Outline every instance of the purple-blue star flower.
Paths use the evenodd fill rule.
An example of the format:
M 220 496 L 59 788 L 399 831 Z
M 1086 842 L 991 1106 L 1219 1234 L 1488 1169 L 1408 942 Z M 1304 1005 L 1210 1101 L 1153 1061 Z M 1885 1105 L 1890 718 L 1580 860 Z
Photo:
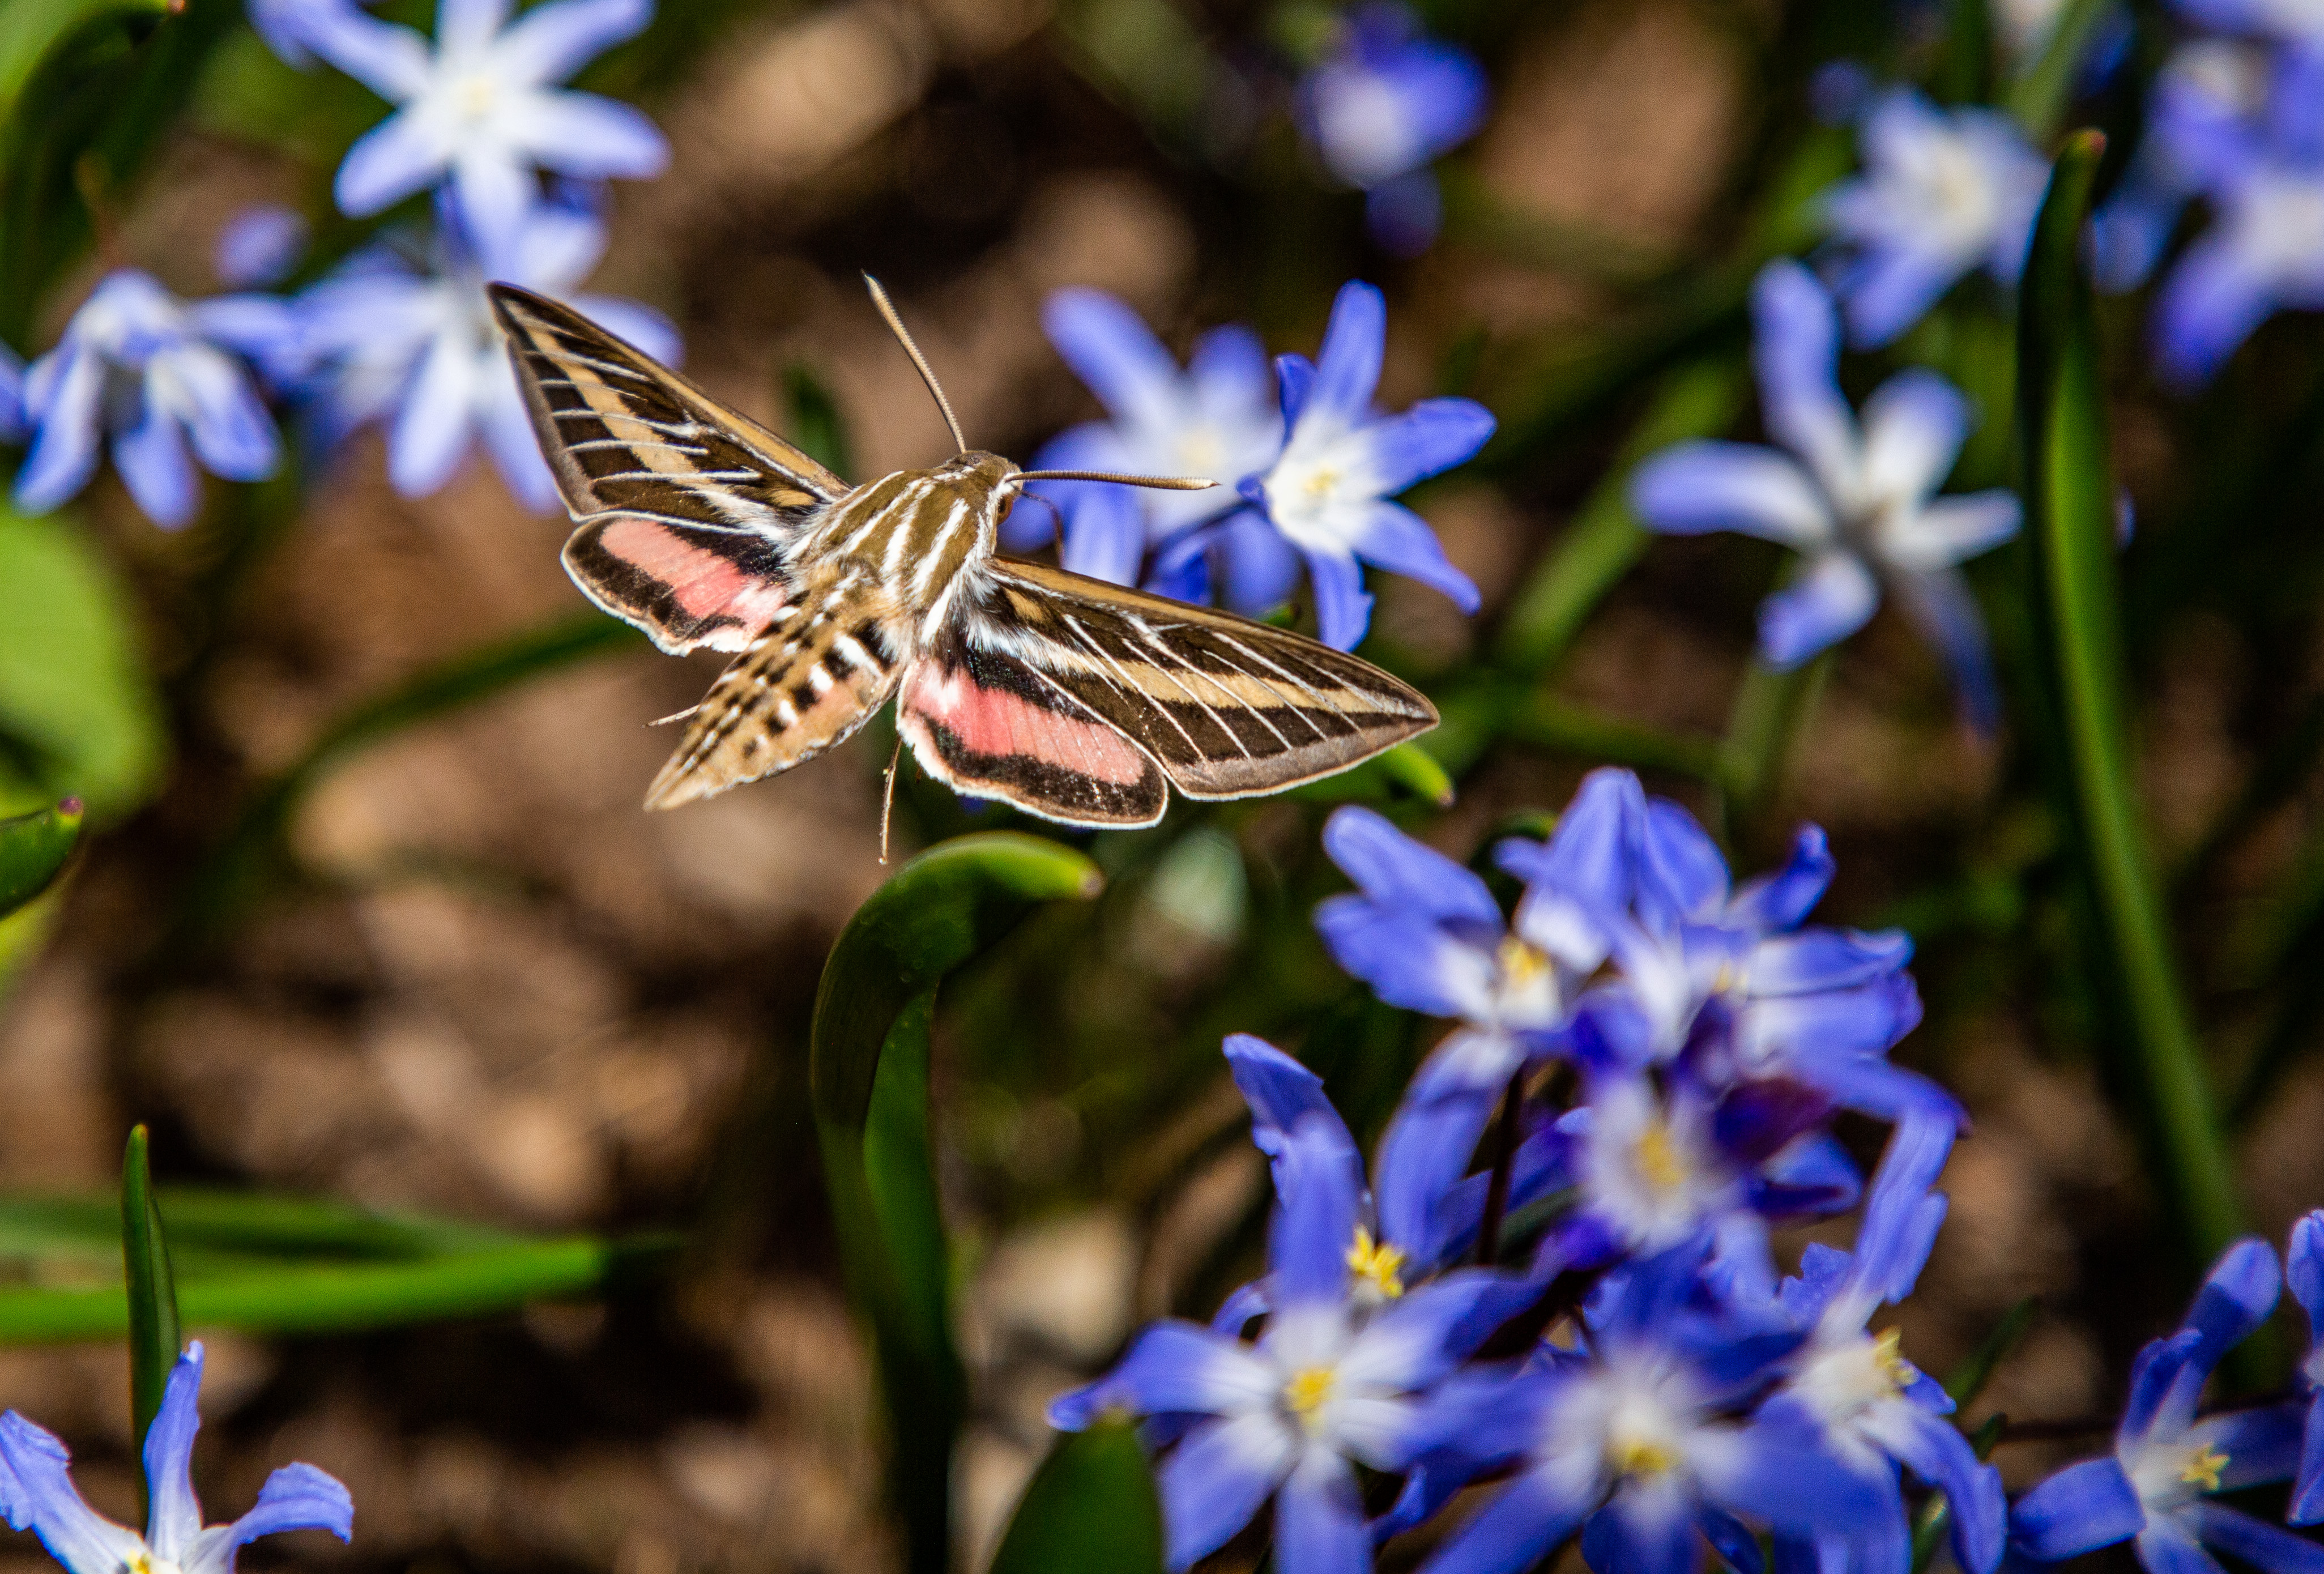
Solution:
M 1827 232 L 1846 255 L 1838 288 L 1852 343 L 1866 348 L 1890 344 L 1922 318 L 1960 279 L 1981 267 L 2001 284 L 2014 287 L 2023 269 L 2033 225 L 2048 177 L 2048 165 L 2007 116 L 1978 107 L 1938 108 L 1913 89 L 1895 88 L 1877 98 L 1860 124 L 1859 141 L 1866 171 L 1831 189 L 1823 201 Z
M 1474 1470 L 1514 1464 L 1515 1477 L 1424 1564 L 1424 1574 L 1521 1574 L 1580 1530 L 1583 1559 L 1597 1574 L 1686 1574 L 1699 1564 L 1704 1538 L 1737 1569 L 1759 1569 L 1755 1525 L 1798 1537 L 1856 1535 L 1882 1512 L 1878 1494 L 1823 1449 L 1812 1429 L 1735 1418 L 1799 1340 L 1798 1331 L 1707 1303 L 1702 1289 L 1703 1247 L 1692 1243 L 1621 1268 L 1601 1284 L 1586 1309 L 1587 1344 L 1578 1356 L 1546 1347 L 1517 1373 L 1449 1384 L 1430 1404 L 1416 1432 L 1434 1449 L 1462 1452 Z
M 1299 124 L 1333 177 L 1367 193 L 1366 226 L 1379 245 L 1400 255 L 1416 255 L 1433 244 L 1442 219 L 1441 194 L 1427 165 L 1475 133 L 1485 119 L 1489 87 L 1482 67 L 1467 51 L 1425 35 L 1412 10 L 1397 3 L 1357 5 L 1341 23 L 1333 51 L 1303 78 L 1296 95 Z
M 69 1452 L 56 1437 L 12 1410 L 0 1417 L 0 1512 L 13 1529 L 31 1529 L 69 1574 L 234 1574 L 238 1550 L 261 1536 L 300 1529 L 325 1529 L 345 1542 L 351 1536 L 353 1506 L 346 1487 L 317 1467 L 298 1462 L 275 1470 L 263 1486 L 252 1510 L 230 1523 L 206 1527 L 189 1476 L 204 1349 L 197 1341 L 180 1358 L 167 1382 L 163 1401 L 144 1440 L 143 1456 L 151 1507 L 144 1535 L 100 1516 L 85 1503 L 69 1476 Z
M 2279 1296 L 2279 1269 L 2274 1253 L 2265 1242 L 2248 1238 L 2231 1245 L 2214 1266 L 2179 1332 L 2148 1343 L 2133 1366 L 2129 1397 L 2109 1455 L 2068 1466 L 2020 1497 L 2010 1516 L 2011 1553 L 2040 1561 L 2057 1561 L 2130 1540 L 2149 1574 L 2223 1574 L 2213 1548 L 2268 1574 L 2314 1574 L 2324 1566 L 2324 1548 L 2211 1500 L 2211 1495 L 2290 1478 L 2299 1465 L 2305 1403 L 2297 1401 L 2196 1418 L 2204 1384 L 2224 1354 L 2265 1321 Z
M 2284 49 L 2278 56 L 2264 113 L 2252 117 L 2231 144 L 2234 153 L 2209 158 L 2201 190 L 2214 212 L 2211 223 L 2190 245 L 2160 289 L 2153 326 L 2159 368 L 2166 380 L 2185 389 L 2204 383 L 2263 321 L 2280 309 L 2324 309 L 2324 38 L 2305 47 Z
M 2285 1263 L 2287 1284 L 2307 1318 L 2310 1333 L 2309 1350 L 2301 1366 L 2300 1379 L 2308 1394 L 2300 1461 L 2287 1518 L 2292 1523 L 2310 1524 L 2324 1521 L 2324 1210 L 2309 1212 L 2294 1225 L 2288 1246 Z
M 583 180 L 652 176 L 666 167 L 669 151 L 660 133 L 640 111 L 613 100 L 557 87 L 597 54 L 641 31 L 652 15 L 652 0 L 549 0 L 510 22 L 508 0 L 440 0 L 433 45 L 412 29 L 379 21 L 348 6 L 316 6 L 298 32 L 297 41 L 400 107 L 354 145 L 338 172 L 334 188 L 340 207 L 352 216 L 368 216 L 441 181 L 456 192 L 466 222 L 488 254 L 512 244 L 539 194 L 538 170 Z
M 101 439 L 107 439 L 120 477 L 146 515 L 165 528 L 180 528 L 192 520 L 201 499 L 193 461 L 228 479 L 250 481 L 272 474 L 280 456 L 277 433 L 243 357 L 266 363 L 284 354 L 297 335 L 288 306 L 271 297 L 240 294 L 182 302 L 142 270 L 121 269 L 106 276 L 75 314 L 57 345 L 28 368 L 23 385 L 23 419 L 32 434 L 31 447 L 14 484 L 14 503 L 30 513 L 46 512 L 79 492 L 96 471 Z
M 1871 396 L 1860 427 L 1838 385 L 1839 333 L 1831 299 L 1810 272 L 1795 262 L 1778 262 L 1763 271 L 1753 290 L 1754 354 L 1765 425 L 1786 450 L 1718 440 L 1682 443 L 1642 465 L 1630 488 L 1633 506 L 1650 527 L 1673 535 L 1729 529 L 1791 545 L 1806 557 L 1797 582 L 1770 596 L 1760 610 L 1759 653 L 1777 669 L 1793 668 L 1862 627 L 1878 605 L 1884 586 L 1947 657 L 1969 715 L 1983 727 L 1994 723 L 1998 707 L 1981 618 L 1957 565 L 2014 537 L 2022 511 L 2015 495 L 2000 488 L 1967 496 L 1936 497 L 1971 428 L 1969 402 L 1952 385 L 1923 368 L 1899 373 Z
M 2137 288 L 2153 272 L 2190 201 L 2248 161 L 2255 119 L 2266 101 L 2271 63 L 2263 49 L 2236 41 L 2206 38 L 2179 47 L 2164 63 L 2147 97 L 2143 138 L 2116 189 L 2091 217 L 2092 281 L 2102 290 L 2123 291 Z
M 1362 1209 L 1360 1170 L 1342 1128 L 1311 1113 L 1281 1136 L 1276 1167 L 1280 1182 L 1268 1254 L 1268 1319 L 1255 1344 L 1192 1323 L 1168 1320 L 1146 1329 L 1114 1371 L 1052 1404 L 1053 1423 L 1074 1431 L 1112 1410 L 1169 1419 L 1176 1439 L 1157 1466 L 1170 1569 L 1182 1569 L 1227 1542 L 1273 1497 L 1276 1560 L 1286 1574 L 1360 1574 L 1370 1567 L 1371 1538 L 1355 1468 L 1399 1470 L 1412 1459 L 1419 1396 L 1450 1373 L 1473 1347 L 1478 1304 L 1504 1284 L 1497 1275 L 1466 1272 L 1386 1298 L 1376 1273 L 1359 1275 L 1349 1261 Z
M 472 435 L 481 437 L 512 493 L 536 512 L 555 507 L 557 492 L 536 440 L 483 285 L 499 279 L 563 299 L 657 359 L 676 361 L 679 346 L 674 328 L 660 314 L 632 301 L 573 291 L 603 253 L 604 228 L 595 215 L 558 203 L 542 203 L 525 215 L 508 247 L 479 256 L 463 241 L 456 223 L 438 226 L 433 272 L 420 272 L 391 245 L 369 247 L 299 299 L 305 345 L 318 369 L 309 381 L 327 441 L 374 419 L 388 424 L 389 478 L 407 497 L 431 493 L 450 479 L 470 450 Z
M 1266 473 L 1243 479 L 1240 489 L 1307 562 L 1322 640 L 1342 649 L 1352 649 L 1368 629 L 1371 599 L 1363 590 L 1360 560 L 1420 580 L 1451 597 L 1466 612 L 1475 612 L 1480 602 L 1475 584 L 1449 561 L 1425 520 L 1390 499 L 1416 482 L 1462 462 L 1480 449 L 1495 428 L 1492 415 L 1473 400 L 1453 398 L 1425 399 L 1400 416 L 1378 416 L 1372 407 L 1385 348 L 1385 302 L 1379 290 L 1351 281 L 1336 297 L 1317 362 L 1291 354 L 1277 360 L 1286 437 L 1282 451 Z
M 2175 0 L 2172 8 L 2190 23 L 2220 32 L 2268 38 L 2292 44 L 2324 44 L 2324 10 L 2310 0 Z
M 1044 326 L 1054 346 L 1104 405 L 1111 419 L 1074 426 L 1043 446 L 1028 467 L 1213 477 L 1226 484 L 1209 492 L 1185 492 L 1080 483 L 1036 483 L 1033 490 L 1054 500 L 1064 519 L 1063 567 L 1124 585 L 1139 584 L 1148 551 L 1244 507 L 1231 483 L 1268 465 L 1281 448 L 1282 420 L 1264 347 L 1254 333 L 1238 325 L 1215 328 L 1199 337 L 1185 370 L 1128 306 L 1100 290 L 1070 288 L 1052 294 L 1044 308 Z M 1239 612 L 1255 615 L 1282 603 L 1296 580 L 1297 558 L 1282 538 L 1251 520 L 1247 529 L 1205 533 L 1204 557 L 1219 557 L 1221 599 Z M 1034 550 L 1047 540 L 1051 523 L 1047 510 L 1016 509 L 1002 526 L 1004 544 L 1018 553 Z M 1184 599 L 1207 599 L 1205 585 Z M 1155 588 L 1183 594 L 1176 583 Z
M 1913 1117 L 1898 1126 L 1877 1173 L 1852 1254 L 1812 1242 L 1803 1249 L 1801 1275 L 1781 1286 L 1781 1304 L 1810 1338 L 1790 1358 L 1790 1376 L 1761 1409 L 1762 1416 L 1814 1429 L 1832 1456 L 1876 1487 L 1883 1509 L 1868 1531 L 1855 1537 L 1778 1545 L 1779 1562 L 1801 1569 L 1848 1569 L 1858 1574 L 1906 1574 L 1911 1561 L 1911 1535 L 1898 1472 L 1904 1468 L 1949 1495 L 1955 1558 L 1969 1574 L 1989 1574 L 2003 1552 L 2006 1508 L 1998 1472 L 1982 1463 L 1950 1417 L 1956 1406 L 1942 1388 L 1903 1358 L 1895 1329 L 1875 1336 L 1867 1327 L 1876 1311 L 1911 1293 L 1947 1210 L 1945 1196 L 1931 1191 L 1952 1146 L 1951 1121 Z

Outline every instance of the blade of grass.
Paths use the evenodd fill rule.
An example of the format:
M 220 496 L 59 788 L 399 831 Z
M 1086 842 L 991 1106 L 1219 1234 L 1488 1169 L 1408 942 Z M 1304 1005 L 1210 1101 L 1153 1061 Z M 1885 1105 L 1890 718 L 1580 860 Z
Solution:
M 18 910 L 43 893 L 61 871 L 77 844 L 85 813 L 78 798 L 67 798 L 51 807 L 0 821 L 0 918 Z
M 169 1252 L 152 1191 L 147 1128 L 133 1127 L 124 1148 L 120 1200 L 121 1245 L 125 1277 L 125 1307 L 133 1416 L 133 1438 L 141 1449 L 162 1401 L 169 1377 L 183 1347 L 179 1305 Z M 146 1508 L 146 1485 L 140 1472 L 140 1514 Z
M 2032 613 L 2045 692 L 2060 744 L 2060 786 L 2098 925 L 2093 942 L 2120 1000 L 2124 1042 L 2105 1046 L 2143 1102 L 2157 1181 L 2190 1265 L 2205 1262 L 2243 1230 L 2243 1216 L 2168 934 L 2164 909 L 2136 805 L 2127 736 L 2116 582 L 2115 505 L 2097 330 L 2080 244 L 2105 138 L 2088 131 L 2073 134 L 2055 167 L 2034 235 L 2021 299 L 2018 406 Z
M 1064 1570 L 1103 1570 L 1107 1574 L 1163 1574 L 1164 1547 L 1161 1511 L 1151 1473 L 1133 1425 L 1111 1419 L 1059 1439 L 1026 1487 L 992 1561 L 989 1574 L 1052 1574 Z

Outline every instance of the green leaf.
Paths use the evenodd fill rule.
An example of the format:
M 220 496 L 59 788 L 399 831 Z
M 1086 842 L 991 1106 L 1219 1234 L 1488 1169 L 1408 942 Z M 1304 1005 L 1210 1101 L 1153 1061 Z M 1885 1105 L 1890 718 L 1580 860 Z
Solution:
M 306 1265 L 188 1278 L 179 1286 L 178 1302 L 184 1327 L 272 1333 L 332 1332 L 498 1314 L 537 1302 L 597 1296 L 659 1267 L 674 1256 L 680 1244 L 675 1236 L 653 1235 L 611 1240 L 588 1237 L 529 1241 L 415 1261 Z M 120 1339 L 130 1327 L 128 1302 L 121 1287 L 0 1289 L 0 1346 Z
M 1034 836 L 987 833 L 941 843 L 906 865 L 863 904 L 840 935 L 822 974 L 812 1026 L 810 1090 L 827 1184 L 852 1299 L 872 1329 L 890 1428 L 890 1489 L 904 1524 L 912 1574 L 945 1574 L 949 1561 L 950 1459 L 965 1405 L 964 1380 L 953 1339 L 947 1284 L 950 1270 L 929 1148 L 927 1026 L 942 978 L 994 943 L 1039 902 L 1093 897 L 1102 883 L 1096 866 L 1080 853 Z
M 5 917 L 40 896 L 61 871 L 77 843 L 85 812 L 78 798 L 67 798 L 51 807 L 13 818 L 0 819 L 0 917 Z
M 1633 428 L 1610 472 L 1587 497 L 1552 551 L 1543 559 L 1513 603 L 1499 632 L 1498 653 L 1501 665 L 1525 675 L 1543 674 L 1561 658 L 1596 606 L 1643 555 L 1651 537 L 1628 507 L 1628 490 L 1638 463 L 1680 440 L 1713 436 L 1731 424 L 1741 406 L 1744 372 L 1737 357 L 1722 356 L 1683 366 L 1664 378 L 1650 406 Z
M 2010 86 L 2006 97 L 2007 107 L 2038 145 L 2047 143 L 2056 133 L 2072 99 L 2075 80 L 2088 55 L 2093 34 L 2112 11 L 2112 0 L 2066 0 L 2053 20 L 2046 42 Z
M 594 612 L 508 638 L 424 670 L 384 693 L 361 702 L 330 723 L 296 761 L 254 792 L 232 828 L 189 881 L 179 920 L 180 943 L 203 940 L 288 869 L 283 840 L 290 823 L 309 791 L 346 758 L 404 729 L 496 695 L 533 677 L 603 653 L 638 646 L 641 637 L 627 625 Z
M 1053 1574 L 1067 1570 L 1104 1570 L 1106 1574 L 1163 1574 L 1164 1545 L 1160 1506 L 1148 1465 L 1133 1426 L 1122 1420 L 1108 1420 L 1061 1438 L 1028 1483 L 991 1563 L 990 1574 Z
M 141 1448 L 161 1404 L 168 1379 L 183 1348 L 179 1307 L 170 1255 L 152 1192 L 146 1127 L 133 1127 L 124 1149 L 121 1193 L 121 1245 L 126 1284 L 126 1321 L 133 1408 L 133 1437 Z
M 171 1220 L 171 1255 L 181 1281 L 198 1275 L 198 1264 L 213 1261 L 280 1266 L 285 1259 L 412 1260 L 492 1249 L 524 1241 L 522 1235 L 495 1227 L 419 1215 L 379 1214 L 337 1201 L 260 1194 L 211 1188 L 161 1187 L 153 1193 Z M 106 1263 L 117 1256 L 122 1216 L 117 1195 L 0 1197 L 0 1256 L 35 1263 Z
M 109 567 L 72 520 L 61 516 L 27 519 L 0 505 L 0 803 L 14 789 L 51 800 L 68 794 L 78 796 L 100 820 L 118 816 L 139 805 L 159 784 L 166 754 L 159 699 L 136 648 L 134 613 Z
M 2001 1363 L 2011 1355 L 2031 1330 L 2040 1312 L 2039 1298 L 2027 1295 L 2013 1304 L 1981 1343 L 1945 1379 L 1942 1386 L 1958 1409 L 1966 1407 L 1977 1398 Z
M 853 474 L 853 456 L 846 424 L 833 396 L 810 366 L 795 362 L 784 370 L 784 391 L 792 418 L 791 439 L 811 457 L 844 479 Z
M 2087 130 L 2070 136 L 2050 180 L 2021 290 L 2018 411 L 2030 572 L 2027 576 L 2042 694 L 2052 714 L 2036 732 L 2055 737 L 2054 778 L 2097 921 L 2089 949 L 2102 961 L 2121 1026 L 2102 1048 L 2142 1100 L 2156 1180 L 2191 1263 L 2204 1263 L 2243 1230 L 2243 1211 L 2213 1114 L 2213 1100 L 2172 948 L 2163 902 L 2140 819 L 2128 740 L 2116 558 L 2116 506 L 2097 330 L 2081 242 L 2105 138 Z
M 1728 733 L 1720 747 L 1717 775 L 1724 795 L 1724 813 L 1730 840 L 1748 833 L 1775 798 L 1799 733 L 1814 707 L 1833 659 L 1828 650 L 1796 668 L 1778 672 L 1756 657 L 1746 673 L 1732 705 Z
M 169 0 L 11 0 L 0 5 L 0 116 L 13 111 L 42 60 L 61 39 L 91 22 L 116 18 L 157 23 L 169 8 Z

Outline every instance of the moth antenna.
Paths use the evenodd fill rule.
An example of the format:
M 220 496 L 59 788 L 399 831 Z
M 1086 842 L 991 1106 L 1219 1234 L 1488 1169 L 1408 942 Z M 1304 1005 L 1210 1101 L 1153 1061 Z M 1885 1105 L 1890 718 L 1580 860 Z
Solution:
M 1111 483 L 1159 489 L 1193 492 L 1210 489 L 1222 484 L 1211 479 L 1196 477 L 1164 477 L 1074 470 L 1018 471 L 1015 478 L 1021 481 L 1047 480 Z
M 680 711 L 650 722 L 647 725 L 657 727 L 667 725 L 687 719 L 695 715 L 702 707 L 699 702 L 696 704 Z
M 863 276 L 872 299 L 886 322 L 909 356 L 938 406 L 961 454 L 968 452 L 960 424 L 930 365 L 905 327 L 883 288 L 877 280 L 867 272 Z

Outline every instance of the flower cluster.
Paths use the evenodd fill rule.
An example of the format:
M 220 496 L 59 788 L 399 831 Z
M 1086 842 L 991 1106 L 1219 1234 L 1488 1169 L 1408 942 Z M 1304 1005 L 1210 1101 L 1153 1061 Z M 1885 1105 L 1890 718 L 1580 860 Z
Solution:
M 434 38 L 367 14 L 349 0 L 268 0 L 251 8 L 262 38 L 295 66 L 328 62 L 369 86 L 395 110 L 350 148 L 334 187 L 346 216 L 365 218 L 429 192 L 433 223 L 396 229 L 295 298 L 242 292 L 188 303 L 138 268 L 119 268 L 98 282 L 53 348 L 17 377 L 12 360 L 0 378 L 0 441 L 29 434 L 30 450 L 14 483 L 15 505 L 34 513 L 56 507 L 88 483 L 105 448 L 139 507 L 164 528 L 189 523 L 201 502 L 193 460 L 226 479 L 255 480 L 274 471 L 281 446 L 265 395 L 295 407 L 324 442 L 375 419 L 389 426 L 390 478 L 409 496 L 442 486 L 480 436 L 516 495 L 536 510 L 554 503 L 553 485 L 529 430 L 482 287 L 488 279 L 510 280 L 552 295 L 570 292 L 604 250 L 603 182 L 659 173 L 669 155 L 659 132 L 632 106 L 558 87 L 602 51 L 639 32 L 652 16 L 651 0 L 549 0 L 512 20 L 506 0 L 441 0 Z M 237 289 L 273 282 L 290 272 L 306 240 L 303 223 L 284 209 L 259 208 L 239 216 L 220 237 L 216 272 Z M 636 303 L 586 298 L 585 308 L 659 357 L 674 358 L 678 338 L 666 319 Z
M 1480 601 L 1475 584 L 1448 560 L 1425 520 L 1391 499 L 1416 483 L 1470 458 L 1492 433 L 1495 419 L 1480 403 L 1462 398 L 1425 399 L 1396 417 L 1373 409 L 1386 343 L 1386 300 L 1376 286 L 1353 281 L 1338 291 L 1317 360 L 1282 354 L 1270 373 L 1255 335 L 1235 327 L 1204 335 L 1184 372 L 1129 308 L 1093 290 L 1063 290 L 1051 299 L 1044 319 L 1055 345 L 1105 405 L 1110 419 L 1074 427 L 1044 446 L 1031 466 L 1214 475 L 1235 488 L 1177 493 L 1071 483 L 1036 483 L 1058 508 L 1065 567 L 1193 601 L 1219 600 L 1253 616 L 1283 603 L 1305 566 L 1323 640 L 1352 649 L 1368 631 L 1372 600 L 1363 588 L 1361 563 L 1417 578 L 1473 613 Z M 1003 542 L 1019 552 L 1044 544 L 1047 520 L 1037 511 L 1018 510 Z
M 1832 872 L 1821 833 L 1804 829 L 1783 869 L 1738 887 L 1702 827 L 1623 771 L 1592 775 L 1546 842 L 1504 841 L 1493 860 L 1523 890 L 1506 918 L 1485 879 L 1356 807 L 1333 815 L 1325 846 L 1358 888 L 1321 907 L 1316 922 L 1333 956 L 1390 1003 L 1455 1021 L 1391 1118 L 1370 1172 L 1317 1079 L 1277 1048 L 1238 1036 L 1225 1048 L 1277 1193 L 1265 1276 L 1232 1294 L 1210 1327 L 1167 1321 L 1143 1332 L 1117 1368 L 1055 1404 L 1056 1422 L 1074 1429 L 1111 1410 L 1140 1414 L 1156 1449 L 1174 1569 L 1215 1551 L 1272 1502 L 1277 1558 L 1286 1569 L 1363 1569 L 1376 1542 L 1434 1518 L 1463 1487 L 1503 1482 L 1432 1554 L 1431 1569 L 1517 1574 L 1575 1532 L 1593 1569 L 1686 1569 L 1703 1542 L 1740 1568 L 1758 1568 L 1757 1534 L 1807 1557 L 1892 1560 L 1907 1542 L 1904 1472 L 1948 1492 L 1963 1567 L 1987 1574 L 2001 1553 L 2004 1515 L 1998 1480 L 1945 1418 L 1952 1403 L 1868 1322 L 1913 1287 L 1945 1207 L 1932 1187 L 1962 1118 L 1947 1094 L 1886 1057 L 1920 1015 L 1903 939 L 1806 924 Z M 1858 1203 L 1864 1178 L 1829 1128 L 1843 1108 L 1894 1124 L 1852 1254 L 1813 1247 L 1796 1279 L 1780 1281 L 1766 1240 L 1770 1221 L 1837 1212 Z

